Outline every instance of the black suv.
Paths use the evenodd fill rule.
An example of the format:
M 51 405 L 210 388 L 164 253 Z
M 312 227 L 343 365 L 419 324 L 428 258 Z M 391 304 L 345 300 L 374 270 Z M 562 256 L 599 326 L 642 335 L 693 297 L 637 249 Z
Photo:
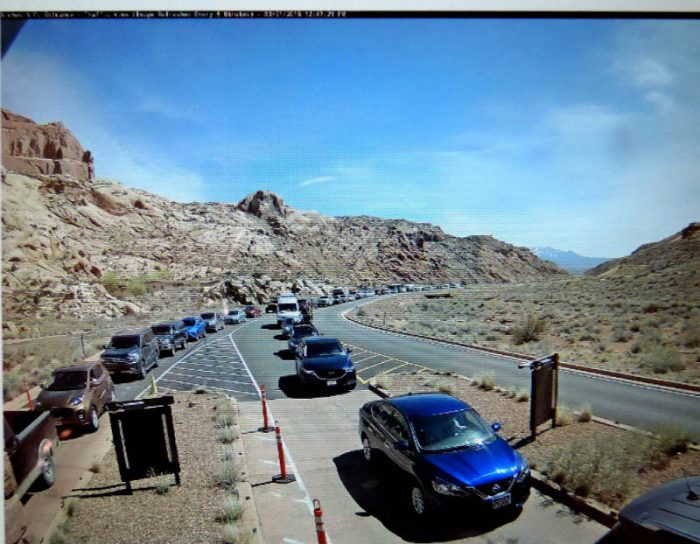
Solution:
M 187 342 L 186 333 L 184 323 L 180 320 L 161 323 L 150 326 L 156 336 L 158 343 L 160 353 L 167 352 L 174 356 L 177 349 L 185 349 Z
M 297 374 L 303 386 L 326 388 L 339 388 L 349 390 L 354 389 L 356 385 L 356 373 L 355 368 L 350 358 L 351 349 L 345 349 L 338 339 L 320 336 L 306 336 L 300 342 L 295 355 Z
M 110 374 L 127 373 L 135 374 L 141 379 L 145 378 L 147 370 L 156 365 L 159 354 L 158 342 L 153 331 L 148 327 L 147 329 L 129 329 L 121 331 L 113 336 L 108 344 L 104 346 L 105 350 L 101 355 L 101 361 Z

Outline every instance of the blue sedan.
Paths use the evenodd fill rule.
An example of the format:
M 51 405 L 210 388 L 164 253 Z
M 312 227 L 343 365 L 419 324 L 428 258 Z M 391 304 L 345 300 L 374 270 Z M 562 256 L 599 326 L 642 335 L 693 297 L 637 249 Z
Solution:
M 507 508 L 521 508 L 530 494 L 530 472 L 526 460 L 496 433 L 501 427 L 497 422 L 490 426 L 469 404 L 449 395 L 440 393 L 424 393 L 401 396 L 367 403 L 360 410 L 360 435 L 365 459 L 372 462 L 380 452 L 411 477 L 410 498 L 414 513 L 420 517 L 448 506 L 466 507 L 477 506 L 490 511 Z
M 190 316 L 182 319 L 183 323 L 184 323 L 188 341 L 195 341 L 206 336 L 206 322 L 197 316 Z

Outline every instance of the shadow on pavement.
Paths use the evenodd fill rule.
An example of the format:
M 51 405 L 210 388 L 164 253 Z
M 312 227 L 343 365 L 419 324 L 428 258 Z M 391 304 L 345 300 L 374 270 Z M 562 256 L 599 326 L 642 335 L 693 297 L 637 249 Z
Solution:
M 266 330 L 278 330 L 281 328 L 275 323 L 271 324 L 267 324 L 261 325 L 261 327 L 259 328 Z
M 284 335 L 280 334 L 278 334 L 273 337 L 275 340 L 282 341 L 288 341 L 288 337 Z
M 292 360 L 292 362 L 295 358 L 294 354 L 289 350 L 288 349 L 284 349 L 276 352 L 273 354 L 283 360 Z
M 307 398 L 327 397 L 345 393 L 345 390 L 338 390 L 334 388 L 323 389 L 317 388 L 308 388 L 303 386 L 299 378 L 296 374 L 279 377 L 278 388 L 289 398 Z
M 410 481 L 401 471 L 385 460 L 371 467 L 364 459 L 361 450 L 355 450 L 341 455 L 333 459 L 341 481 L 354 500 L 363 510 L 354 514 L 364 517 L 371 516 L 376 518 L 390 531 L 408 542 L 443 542 L 482 535 L 516 519 L 520 514 L 520 510 L 495 513 L 475 512 L 471 518 L 468 510 L 450 515 L 450 513 L 439 514 L 427 520 L 419 519 L 413 513 L 410 503 Z

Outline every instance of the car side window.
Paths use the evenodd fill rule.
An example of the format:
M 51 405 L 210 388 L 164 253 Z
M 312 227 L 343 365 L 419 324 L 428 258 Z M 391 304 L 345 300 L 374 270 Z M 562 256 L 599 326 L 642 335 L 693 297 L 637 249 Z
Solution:
M 102 367 L 100 366 L 96 366 L 92 369 L 91 374 L 91 378 L 99 379 L 102 375 L 103 374 Z
M 387 407 L 388 411 L 388 425 L 387 429 L 394 440 L 402 440 L 409 441 L 409 435 L 407 426 L 402 415 L 396 410 L 390 407 Z
M 152 331 L 148 330 L 144 335 L 143 340 L 144 344 L 146 344 L 150 343 L 153 339 L 153 335 Z

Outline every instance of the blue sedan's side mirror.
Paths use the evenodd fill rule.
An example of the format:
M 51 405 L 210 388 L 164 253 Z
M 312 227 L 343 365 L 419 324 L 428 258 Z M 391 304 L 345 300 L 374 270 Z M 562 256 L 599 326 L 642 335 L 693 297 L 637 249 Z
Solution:
M 408 441 L 402 439 L 397 441 L 396 441 L 394 445 L 395 449 L 399 451 L 405 451 L 409 449 L 410 447 Z
M 347 348 L 347 352 L 348 354 L 353 352 L 352 348 Z
M 494 422 L 492 425 L 492 429 L 497 432 L 502 428 L 502 425 L 498 422 Z

